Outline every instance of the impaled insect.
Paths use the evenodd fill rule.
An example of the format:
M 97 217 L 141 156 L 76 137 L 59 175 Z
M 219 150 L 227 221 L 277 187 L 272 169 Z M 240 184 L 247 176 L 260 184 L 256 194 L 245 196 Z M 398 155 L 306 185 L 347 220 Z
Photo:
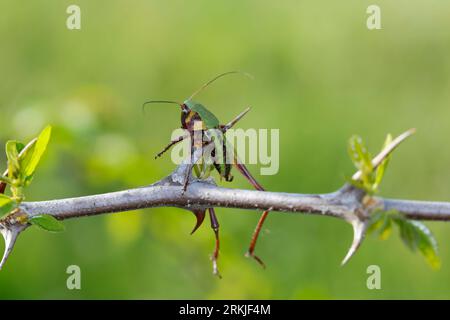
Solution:
M 224 162 L 218 162 L 216 155 L 224 154 L 220 159 L 228 159 L 228 145 L 225 138 L 225 132 L 235 125 L 251 108 L 245 110 L 226 125 L 221 124 L 215 115 L 208 110 L 203 105 L 191 100 L 198 94 L 215 81 L 224 76 L 242 72 L 232 71 L 218 75 L 206 83 L 191 95 L 188 99 L 181 103 L 175 101 L 161 100 L 154 100 L 145 102 L 143 106 L 153 103 L 163 103 L 180 105 L 181 111 L 181 127 L 188 133 L 173 140 L 160 152 L 156 155 L 155 159 L 160 157 L 173 146 L 186 139 L 190 139 L 191 143 L 191 158 L 185 179 L 183 189 L 183 193 L 187 188 L 190 180 L 190 176 L 193 168 L 198 177 L 205 177 L 209 175 L 210 171 L 216 169 L 220 176 L 229 182 L 233 180 L 231 173 L 231 164 L 258 190 L 264 191 L 265 189 L 256 181 L 247 168 L 239 159 L 235 150 L 232 156 L 232 163 Z M 203 158 L 203 166 L 199 166 L 193 158 L 196 150 L 201 147 L 209 146 L 214 138 L 209 133 L 210 129 L 214 129 L 223 134 L 219 144 L 213 143 L 213 149 L 209 151 L 212 157 L 212 163 L 208 164 Z M 217 261 L 219 254 L 220 243 L 219 238 L 219 223 L 214 208 L 208 208 L 211 226 L 214 231 L 216 240 L 215 249 L 211 259 L 213 263 L 213 272 L 220 277 L 217 266 Z M 254 258 L 261 266 L 265 267 L 264 263 L 259 257 L 254 254 L 256 243 L 261 230 L 269 211 L 264 211 L 258 222 L 252 237 L 246 256 Z M 195 232 L 201 225 L 205 219 L 206 210 L 192 210 L 196 217 L 197 221 L 195 226 L 191 234 Z M 201 143 L 196 142 L 194 135 L 199 132 L 201 133 Z

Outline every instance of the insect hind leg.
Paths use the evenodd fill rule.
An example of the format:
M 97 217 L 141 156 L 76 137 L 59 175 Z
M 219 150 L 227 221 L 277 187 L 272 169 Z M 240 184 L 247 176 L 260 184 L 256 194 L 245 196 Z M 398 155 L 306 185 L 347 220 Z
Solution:
M 215 234 L 215 248 L 211 258 L 213 265 L 213 274 L 219 276 L 217 277 L 221 278 L 221 276 L 219 272 L 217 262 L 219 255 L 220 246 L 219 233 L 219 224 L 214 208 L 210 208 L 208 209 L 211 223 L 211 227 L 213 230 Z
M 253 233 L 249 247 L 245 257 L 251 257 L 255 260 L 265 269 L 265 265 L 261 258 L 260 258 L 254 254 L 255 248 L 261 231 L 265 221 L 269 213 L 269 210 L 265 210 L 261 216 L 257 224 Z M 234 165 L 237 169 L 252 185 L 256 189 L 262 191 L 266 191 L 254 178 L 244 164 L 239 161 L 236 156 L 235 160 Z

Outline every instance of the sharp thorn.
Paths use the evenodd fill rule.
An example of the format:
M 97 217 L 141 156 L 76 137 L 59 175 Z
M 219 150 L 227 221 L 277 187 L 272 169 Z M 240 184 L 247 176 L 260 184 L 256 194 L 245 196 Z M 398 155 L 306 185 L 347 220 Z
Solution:
M 341 266 L 345 265 L 356 252 L 360 246 L 365 236 L 366 226 L 367 228 L 367 223 L 364 222 L 357 219 L 354 219 L 354 220 L 350 222 L 353 228 L 354 235 L 353 237 L 353 241 L 346 255 L 342 261 Z
M 11 253 L 13 249 L 16 242 L 17 238 L 21 231 L 23 231 L 26 227 L 27 226 L 23 226 L 17 227 L 18 226 L 7 227 L 3 225 L 0 225 L 0 231 L 5 241 L 5 246 L 4 253 L 2 259 L 0 263 L 0 270 L 2 269 Z
M 206 210 L 192 210 L 192 211 L 196 217 L 196 224 L 190 234 L 192 235 L 202 224 L 205 218 Z

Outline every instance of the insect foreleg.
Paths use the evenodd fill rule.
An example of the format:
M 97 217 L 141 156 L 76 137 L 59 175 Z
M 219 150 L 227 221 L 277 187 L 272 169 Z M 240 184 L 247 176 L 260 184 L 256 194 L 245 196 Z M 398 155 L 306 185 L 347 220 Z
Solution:
M 181 136 L 177 138 L 172 141 L 160 152 L 155 156 L 155 160 L 156 159 L 160 157 L 173 146 L 178 143 L 184 140 L 184 139 L 188 137 L 185 135 L 186 136 Z
M 191 147 L 190 160 L 187 166 L 188 166 L 187 169 L 184 183 L 183 188 L 183 194 L 187 189 L 187 187 L 189 183 L 191 174 L 194 166 L 202 157 L 203 155 L 203 145 L 202 147 L 203 141 L 202 143 L 203 132 L 200 130 L 196 130 L 191 135 Z

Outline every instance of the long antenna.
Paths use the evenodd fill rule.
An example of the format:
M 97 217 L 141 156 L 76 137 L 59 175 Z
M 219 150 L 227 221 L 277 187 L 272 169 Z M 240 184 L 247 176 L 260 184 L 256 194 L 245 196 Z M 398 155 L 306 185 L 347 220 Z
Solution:
M 175 101 L 165 100 L 151 100 L 143 103 L 142 108 L 142 109 L 145 114 L 145 107 L 147 104 L 162 103 L 170 104 L 183 105 L 180 103 Z
M 250 79 L 254 79 L 255 78 L 251 75 L 245 72 L 239 71 L 228 71 L 230 72 L 226 72 L 219 75 L 210 80 L 201 87 L 190 96 L 187 100 L 191 100 L 194 97 L 199 93 L 203 91 L 204 89 L 217 80 L 222 77 L 231 74 L 242 74 L 250 78 Z

